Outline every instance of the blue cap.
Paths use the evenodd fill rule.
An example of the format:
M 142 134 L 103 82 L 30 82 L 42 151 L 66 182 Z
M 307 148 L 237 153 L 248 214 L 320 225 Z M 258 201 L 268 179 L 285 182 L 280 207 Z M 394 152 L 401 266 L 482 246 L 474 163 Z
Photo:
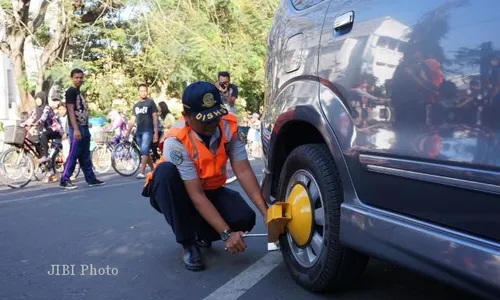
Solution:
M 182 102 L 185 111 L 194 116 L 197 121 L 204 123 L 213 121 L 229 113 L 222 103 L 220 93 L 214 84 L 202 81 L 198 81 L 189 85 L 184 91 L 182 98 Z

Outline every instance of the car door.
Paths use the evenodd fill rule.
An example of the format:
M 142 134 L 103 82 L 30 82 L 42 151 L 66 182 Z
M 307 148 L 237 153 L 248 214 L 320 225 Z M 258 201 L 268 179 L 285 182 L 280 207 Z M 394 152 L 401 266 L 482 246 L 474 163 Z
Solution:
M 265 63 L 266 73 L 265 111 L 262 120 L 263 150 L 266 158 L 268 153 L 272 133 L 278 118 L 284 111 L 293 107 L 300 103 L 304 105 L 318 105 L 318 82 L 317 78 L 319 45 L 324 18 L 329 4 L 329 0 L 290 0 L 281 2 L 274 19 L 268 38 L 268 52 Z
M 492 0 L 464 1 L 392 1 L 388 0 L 358 1 L 331 0 L 322 32 L 318 73 L 321 82 L 320 95 L 322 108 L 340 143 L 356 190 L 356 196 L 364 204 L 500 241 L 499 223 L 500 203 L 500 149 L 498 141 L 500 134 L 500 36 L 491 29 L 500 27 L 500 20 L 497 16 L 500 6 L 500 2 Z

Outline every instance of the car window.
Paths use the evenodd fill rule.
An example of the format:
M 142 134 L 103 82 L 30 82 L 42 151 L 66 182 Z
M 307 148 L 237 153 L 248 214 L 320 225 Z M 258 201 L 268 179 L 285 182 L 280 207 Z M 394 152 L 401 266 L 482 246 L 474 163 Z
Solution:
M 311 7 L 320 3 L 324 1 L 325 0 L 291 0 L 294 7 L 298 10 L 303 10 Z

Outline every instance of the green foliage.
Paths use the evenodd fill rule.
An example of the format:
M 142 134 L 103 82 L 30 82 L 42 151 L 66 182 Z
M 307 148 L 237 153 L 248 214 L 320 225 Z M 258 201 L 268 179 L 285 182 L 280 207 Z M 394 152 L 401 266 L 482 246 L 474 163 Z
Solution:
M 251 111 L 258 111 L 258 107 L 262 104 L 263 94 L 264 72 L 263 68 L 266 51 L 266 39 L 278 1 L 253 0 L 187 1 L 158 0 L 154 1 L 150 11 L 145 15 L 138 17 L 138 21 L 133 31 L 141 46 L 141 51 L 133 60 L 136 65 L 136 73 L 151 79 L 156 83 L 168 82 L 168 93 L 178 97 L 186 83 L 198 80 L 216 81 L 218 71 L 227 70 L 232 74 L 232 82 L 240 86 L 240 97 L 246 100 Z
M 51 38 L 50 34 L 49 33 L 49 27 L 45 24 L 44 24 L 40 26 L 34 34 L 35 39 L 39 44 L 40 46 L 45 47 L 49 42 Z
M 28 77 L 25 73 L 24 75 L 20 77 L 17 81 L 17 85 L 23 89 L 25 91 L 32 93 L 35 91 L 36 86 L 33 79 Z
M 141 83 L 146 83 L 151 86 L 150 91 L 159 97 L 180 97 L 186 84 L 199 80 L 215 82 L 219 71 L 230 71 L 231 81 L 239 86 L 238 112 L 242 114 L 246 111 L 257 112 L 263 103 L 264 73 L 264 60 L 266 53 L 266 38 L 279 0 L 150 0 L 115 1 L 124 4 L 109 12 L 95 23 L 83 24 L 73 20 L 70 42 L 65 52 L 64 62 L 57 63 L 48 70 L 47 76 L 60 86 L 61 93 L 70 85 L 69 73 L 72 68 L 81 67 L 86 73 L 86 82 L 82 88 L 94 114 L 102 113 L 113 106 L 125 112 L 129 111 L 137 96 L 136 86 Z M 92 0 L 84 2 L 86 9 L 92 9 L 103 1 Z M 76 10 L 74 16 L 84 16 L 85 11 Z M 242 107 L 240 103 L 247 103 L 246 107 Z M 40 31 L 41 40 L 44 32 Z

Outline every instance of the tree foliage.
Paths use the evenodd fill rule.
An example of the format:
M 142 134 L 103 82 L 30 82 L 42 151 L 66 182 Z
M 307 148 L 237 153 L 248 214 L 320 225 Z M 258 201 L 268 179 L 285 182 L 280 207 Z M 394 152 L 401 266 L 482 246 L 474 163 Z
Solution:
M 230 71 L 232 82 L 240 87 L 239 103 L 247 103 L 246 109 L 253 112 L 258 110 L 263 101 L 264 65 L 267 33 L 279 0 L 89 0 L 53 0 L 44 2 L 56 3 L 59 10 L 67 14 L 66 22 L 59 21 L 57 28 L 63 28 L 64 38 L 58 44 L 57 51 L 52 51 L 50 62 L 44 65 L 43 79 L 56 83 L 61 93 L 69 84 L 68 75 L 71 68 L 80 67 L 85 70 L 87 81 L 83 88 L 87 99 L 96 111 L 102 112 L 111 107 L 116 99 L 124 100 L 121 105 L 124 112 L 137 98 L 136 86 L 141 83 L 148 83 L 158 99 L 180 96 L 186 84 L 199 80 L 215 82 L 219 71 Z M 32 33 L 46 53 L 56 33 L 44 19 Z
M 186 84 L 197 80 L 216 81 L 218 72 L 227 70 L 231 73 L 232 82 L 240 86 L 240 98 L 245 99 L 250 111 L 257 111 L 263 100 L 264 60 L 266 52 L 266 38 L 278 1 L 254 0 L 221 0 L 217 1 L 197 0 L 184 1 L 176 0 L 153 0 L 147 5 L 148 11 L 136 16 L 137 20 L 131 31 L 139 46 L 138 55 L 131 58 L 134 75 L 145 78 L 159 89 L 160 94 L 167 93 L 174 96 L 179 96 Z M 146 6 L 146 1 L 135 1 L 135 5 Z
M 2 22 L 5 27 L 6 39 L 0 41 L 0 51 L 8 55 L 13 62 L 21 100 L 21 109 L 31 106 L 29 94 L 34 92 L 33 87 L 39 90 L 46 90 L 50 88 L 51 82 L 46 76 L 46 72 L 57 63 L 64 61 L 69 39 L 87 26 L 94 26 L 98 20 L 102 20 L 123 6 L 120 0 L 77 0 L 73 1 L 57 0 L 42 0 L 38 1 L 22 0 L 1 0 L 0 5 L 0 12 L 3 18 Z M 36 62 L 38 66 L 38 75 L 35 83 L 31 82 L 26 73 L 25 49 L 28 42 L 41 52 Z

